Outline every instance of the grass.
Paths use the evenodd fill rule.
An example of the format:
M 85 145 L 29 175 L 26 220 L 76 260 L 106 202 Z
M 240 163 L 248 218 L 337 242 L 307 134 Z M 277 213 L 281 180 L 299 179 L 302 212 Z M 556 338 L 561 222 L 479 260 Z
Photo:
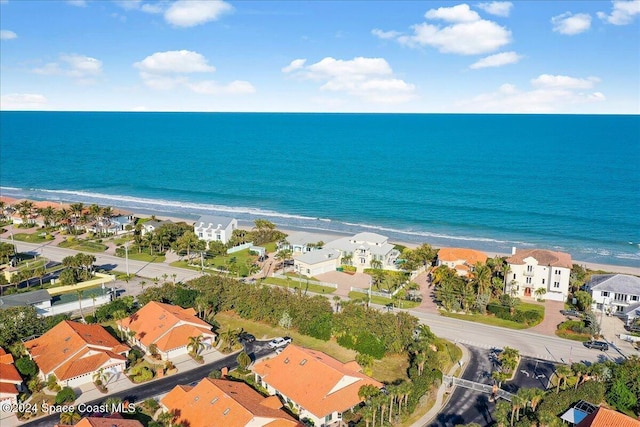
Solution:
M 558 337 L 562 338 L 576 341 L 585 342 L 591 340 L 591 336 L 589 335 L 581 334 L 568 330 L 556 330 L 555 333 Z
M 512 321 L 502 319 L 492 316 L 481 314 L 470 314 L 452 313 L 442 310 L 440 312 L 441 315 L 446 317 L 486 324 L 489 325 L 519 330 L 530 328 L 530 326 Z
M 265 279 L 264 278 L 263 283 L 275 285 L 289 288 L 296 289 L 301 288 L 302 291 L 309 290 L 307 291 L 322 294 L 330 294 L 336 291 L 336 289 L 331 287 L 320 285 L 314 284 L 311 282 L 307 283 L 306 281 L 301 282 L 293 278 L 291 280 L 269 277 Z
M 536 311 L 542 314 L 543 318 L 545 310 L 544 305 L 540 304 L 521 302 L 516 306 L 516 311 Z
M 321 351 L 343 362 L 354 360 L 356 355 L 354 350 L 347 349 L 337 344 L 336 340 L 323 341 L 315 338 L 300 334 L 294 330 L 289 330 L 279 327 L 273 327 L 264 323 L 243 319 L 233 313 L 227 312 L 220 313 L 215 316 L 216 321 L 220 324 L 221 330 L 242 328 L 257 337 L 257 339 L 267 339 L 279 336 L 289 336 L 293 338 L 293 342 L 297 345 Z M 406 371 L 408 364 L 407 357 L 399 355 L 392 355 L 375 362 L 373 368 L 373 377 L 381 381 L 385 381 L 392 382 L 398 379 L 407 379 Z
M 386 305 L 394 303 L 393 299 L 372 295 L 371 298 L 371 304 Z M 396 308 L 409 309 L 414 308 L 420 305 L 420 303 L 415 301 L 399 300 L 399 306 Z M 351 291 L 348 295 L 349 298 L 353 300 L 359 299 L 360 300 L 366 300 L 368 296 L 367 294 L 355 291 Z
M 63 248 L 67 248 L 79 251 L 88 252 L 104 252 L 107 248 L 107 246 L 101 243 L 91 241 L 83 240 L 69 239 L 71 240 L 66 240 L 59 243 L 58 246 Z
M 41 243 L 45 242 L 49 240 L 45 236 L 41 236 L 40 233 L 17 233 L 13 235 L 13 239 L 20 241 L 31 243 Z
M 143 252 L 139 253 L 129 251 L 128 258 L 133 260 L 156 263 L 163 263 L 165 260 L 165 254 L 157 255 L 151 255 L 147 253 Z

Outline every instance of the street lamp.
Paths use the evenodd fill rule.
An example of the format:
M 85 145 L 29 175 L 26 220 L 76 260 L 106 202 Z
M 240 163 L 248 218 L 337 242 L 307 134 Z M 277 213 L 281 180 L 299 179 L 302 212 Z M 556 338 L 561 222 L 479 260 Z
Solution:
M 124 245 L 125 251 L 125 255 L 126 273 L 128 277 L 130 274 L 129 270 L 128 255 L 128 246 L 129 242 L 127 242 Z

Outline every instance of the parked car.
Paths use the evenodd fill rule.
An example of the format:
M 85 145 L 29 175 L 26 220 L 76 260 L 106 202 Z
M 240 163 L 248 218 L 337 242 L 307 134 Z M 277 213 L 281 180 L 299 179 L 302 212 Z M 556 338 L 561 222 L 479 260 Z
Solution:
M 560 310 L 561 314 L 568 317 L 582 317 L 583 314 L 580 312 L 576 310 L 572 309 L 568 310 Z
M 238 340 L 241 344 L 250 343 L 254 342 L 256 340 L 255 336 L 251 334 L 246 332 L 243 332 L 238 335 Z
M 609 348 L 608 343 L 601 341 L 595 341 L 591 340 L 583 343 L 585 347 L 590 348 L 597 349 L 603 351 L 607 351 Z
M 292 339 L 289 337 L 279 337 L 270 341 L 268 344 L 269 347 L 274 349 L 276 348 L 283 347 L 291 343 Z
M 627 331 L 634 332 L 640 332 L 640 324 L 635 323 L 633 324 L 624 326 Z

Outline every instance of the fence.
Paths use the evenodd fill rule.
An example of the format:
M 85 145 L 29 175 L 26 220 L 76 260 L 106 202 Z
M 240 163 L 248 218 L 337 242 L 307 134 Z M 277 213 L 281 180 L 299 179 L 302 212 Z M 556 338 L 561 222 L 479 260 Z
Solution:
M 370 294 L 373 295 L 390 299 L 393 295 L 392 293 L 386 293 L 374 291 L 371 291 Z M 349 289 L 353 292 L 357 292 L 367 294 L 369 294 L 369 290 L 362 288 L 352 287 Z
M 476 391 L 488 394 L 492 394 L 494 390 L 494 386 L 490 385 L 479 383 L 448 375 L 443 375 L 443 383 L 449 387 L 455 386 L 459 386 Z M 498 387 L 496 395 L 506 400 L 511 401 L 514 395 L 499 388 Z
M 243 244 L 227 249 L 227 254 L 235 253 L 236 252 L 246 249 L 250 248 L 253 246 L 253 242 L 250 242 Z
M 325 282 L 313 280 L 308 280 L 305 278 L 301 278 L 289 276 L 284 275 L 280 273 L 274 273 L 271 277 L 282 279 L 290 279 L 291 281 L 298 282 L 302 282 L 311 284 L 315 285 L 319 285 L 329 287 L 336 289 L 338 288 L 338 285 L 334 283 Z
M 70 313 L 80 311 L 80 302 L 83 310 L 92 311 L 93 308 L 109 303 L 111 300 L 111 294 L 106 295 L 101 295 L 94 298 L 83 299 L 79 302 L 78 300 L 67 303 L 55 304 L 50 307 L 42 309 L 43 311 L 42 316 L 52 316 L 57 314 Z

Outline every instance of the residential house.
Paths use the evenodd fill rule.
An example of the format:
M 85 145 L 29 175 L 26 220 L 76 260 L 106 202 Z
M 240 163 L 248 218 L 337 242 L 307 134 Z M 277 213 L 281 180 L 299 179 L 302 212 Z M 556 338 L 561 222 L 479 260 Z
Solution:
M 184 309 L 178 306 L 151 301 L 131 316 L 117 321 L 118 328 L 130 336 L 129 342 L 140 347 L 149 353 L 150 345 L 154 345 L 162 359 L 169 360 L 177 356 L 188 354 L 189 338 L 203 336 L 202 343 L 205 349 L 213 348 L 216 336 L 211 330 L 212 326 L 197 317 L 193 308 Z
M 363 385 L 371 385 L 382 389 L 383 384 L 363 374 L 360 366 L 354 361 L 343 363 L 323 353 L 289 344 L 279 355 L 273 358 L 260 361 L 253 368 L 257 384 L 267 389 L 269 394 L 278 396 L 283 402 L 294 409 L 299 415 L 300 419 L 308 418 L 317 426 L 326 426 L 341 422 L 342 413 L 360 404 L 362 400 L 357 393 Z
M 231 239 L 233 231 L 238 228 L 237 220 L 233 218 L 214 216 L 201 216 L 194 225 L 194 231 L 198 238 L 207 242 L 214 241 L 219 241 L 225 244 Z
M 14 360 L 12 355 L 0 347 L 0 407 L 5 404 L 17 404 L 20 391 L 22 391 L 22 378 L 14 365 Z
M 640 421 L 614 410 L 600 406 L 593 412 L 589 414 L 576 425 L 576 427 L 640 427 Z
M 450 268 L 456 270 L 457 274 L 464 277 L 469 275 L 469 274 L 477 263 L 485 263 L 488 257 L 485 253 L 477 250 L 462 248 L 441 248 L 438 252 L 437 266 L 444 265 Z
M 163 225 L 168 224 L 172 224 L 172 221 L 168 220 L 150 220 L 143 223 L 142 222 L 141 231 L 141 235 L 146 235 L 147 233 L 151 233 L 156 231 Z
M 572 265 L 571 254 L 540 249 L 535 249 L 518 251 L 514 249 L 512 255 L 506 260 L 510 269 L 505 283 L 506 293 L 519 297 L 528 297 L 537 296 L 536 289 L 545 289 L 544 298 L 556 301 L 566 301 L 569 291 L 569 282 Z
M 205 378 L 194 386 L 177 386 L 161 399 L 161 405 L 166 412 L 175 414 L 174 423 L 197 427 L 223 426 L 228 427 L 260 427 L 264 426 L 273 427 L 291 427 L 302 426 L 298 421 L 281 409 L 284 404 L 275 396 L 264 397 L 244 382 Z
M 287 236 L 285 240 L 278 245 L 278 249 L 290 249 L 293 255 L 297 255 L 321 249 L 323 247 L 318 247 L 318 234 L 306 232 L 293 232 Z
M 322 249 L 305 253 L 294 258 L 294 270 L 302 275 L 309 276 L 337 269 L 342 264 L 354 265 L 359 273 L 367 269 L 372 267 L 372 263 L 378 263 L 380 268 L 388 270 L 397 270 L 396 261 L 401 254 L 392 244 L 388 243 L 388 237 L 374 233 L 365 232 L 349 237 L 344 237 L 325 243 Z
M 133 231 L 135 224 L 135 218 L 132 213 L 125 211 L 116 211 L 113 215 L 107 218 L 100 217 L 93 222 L 84 227 L 87 232 L 91 232 L 99 234 L 114 235 L 118 235 Z
M 79 422 L 74 425 L 74 427 L 143 427 L 143 425 L 140 421 L 133 419 L 124 419 L 120 413 L 114 413 L 109 415 L 98 417 L 95 416 L 82 418 Z M 56 427 L 66 427 L 65 425 L 57 424 Z
M 592 309 L 609 314 L 614 314 L 623 318 L 627 323 L 631 323 L 635 319 L 640 317 L 640 278 L 635 276 L 620 274 L 602 274 L 598 275 L 592 275 L 589 281 L 585 284 L 585 289 L 590 292 L 593 300 Z
M 41 336 L 24 343 L 25 348 L 40 369 L 39 378 L 44 381 L 53 374 L 61 385 L 73 387 L 93 381 L 93 375 L 101 369 L 114 376 L 124 371 L 129 350 L 128 346 L 121 343 L 108 333 L 101 325 L 93 324 L 86 324 L 70 321 L 63 321 Z

